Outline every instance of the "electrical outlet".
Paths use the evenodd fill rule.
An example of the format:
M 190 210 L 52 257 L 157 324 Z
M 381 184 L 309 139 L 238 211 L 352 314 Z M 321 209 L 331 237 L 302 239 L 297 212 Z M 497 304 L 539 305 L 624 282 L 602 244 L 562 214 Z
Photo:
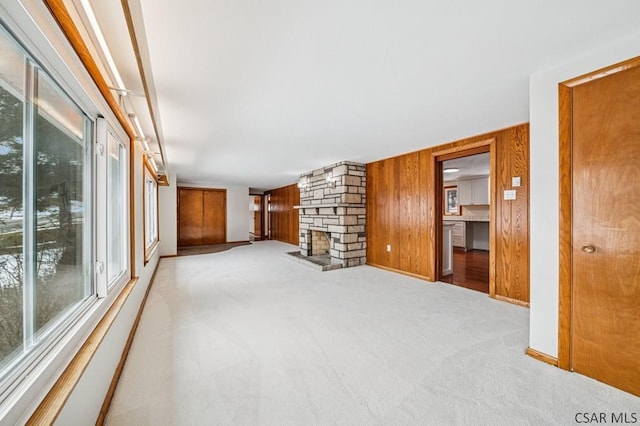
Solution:
M 391 252 L 391 245 L 389 244 L 386 245 L 386 250 L 387 252 Z
M 515 200 L 516 198 L 516 191 L 514 190 L 504 190 L 504 200 Z

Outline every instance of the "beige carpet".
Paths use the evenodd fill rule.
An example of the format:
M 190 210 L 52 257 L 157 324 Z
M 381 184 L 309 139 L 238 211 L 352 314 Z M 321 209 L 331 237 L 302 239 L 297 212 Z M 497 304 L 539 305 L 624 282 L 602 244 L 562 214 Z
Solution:
M 268 240 L 214 255 L 162 259 L 107 418 L 107 425 L 574 425 L 578 412 L 619 413 L 640 413 L 640 399 L 578 374 L 567 372 L 526 357 L 529 309 L 494 300 L 482 293 L 441 283 L 431 283 L 367 266 L 320 273 L 283 256 L 295 246 Z
M 220 244 L 179 247 L 177 251 L 178 251 L 178 256 L 185 256 L 205 254 L 217 253 L 229 250 L 233 248 L 246 245 L 250 245 L 252 242 L 246 242 L 224 243 Z

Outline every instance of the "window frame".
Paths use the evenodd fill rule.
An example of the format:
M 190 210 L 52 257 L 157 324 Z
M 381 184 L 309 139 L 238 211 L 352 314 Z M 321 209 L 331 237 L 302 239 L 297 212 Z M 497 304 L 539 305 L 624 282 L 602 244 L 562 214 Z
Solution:
M 93 216 L 95 209 L 93 198 L 93 174 L 95 166 L 93 159 L 94 121 L 86 111 L 68 91 L 30 51 L 27 47 L 4 22 L 0 19 L 0 36 L 8 38 L 23 55 L 24 65 L 25 90 L 22 94 L 23 110 L 23 134 L 24 148 L 23 159 L 30 158 L 23 170 L 23 214 L 25 218 L 22 225 L 24 247 L 33 246 L 36 237 L 35 216 L 37 212 L 33 198 L 36 189 L 35 178 L 36 168 L 34 154 L 36 141 L 34 137 L 36 122 L 36 93 L 32 88 L 41 74 L 58 94 L 64 96 L 77 110 L 83 117 L 83 155 L 82 190 L 84 202 L 83 228 L 83 260 L 82 267 L 89 289 L 88 294 L 70 308 L 66 308 L 41 330 L 36 330 L 31 326 L 26 326 L 29 336 L 23 336 L 23 341 L 21 354 L 8 362 L 0 371 L 0 408 L 9 395 L 31 371 L 32 366 L 40 360 L 56 345 L 63 340 L 65 333 L 84 316 L 94 302 L 96 292 L 93 270 L 85 269 L 94 263 L 95 253 L 93 247 L 95 222 Z M 23 282 L 23 292 L 34 292 L 36 277 L 25 268 Z M 23 318 L 32 317 L 36 307 L 34 300 L 28 296 L 23 295 Z M 30 260 L 36 253 L 29 253 Z
M 21 423 L 33 409 L 33 403 L 42 399 L 43 391 L 49 389 L 62 370 L 66 368 L 80 346 L 103 318 L 112 304 L 126 288 L 127 282 L 131 284 L 132 258 L 127 256 L 129 274 L 124 274 L 123 285 L 113 285 L 104 299 L 96 297 L 96 271 L 95 264 L 98 241 L 96 215 L 98 210 L 97 191 L 98 176 L 95 145 L 97 120 L 104 115 L 121 141 L 126 141 L 126 169 L 130 175 L 132 149 L 129 129 L 120 118 L 100 90 L 99 85 L 78 55 L 71 42 L 65 35 L 44 2 L 24 2 L 17 0 L 5 0 L 0 5 L 0 26 L 31 61 L 45 73 L 91 122 L 91 130 L 86 137 L 91 139 L 85 148 L 88 159 L 85 170 L 89 177 L 83 175 L 83 184 L 89 192 L 86 208 L 87 219 L 93 223 L 86 235 L 91 241 L 84 249 L 91 251 L 90 260 L 83 262 L 84 267 L 89 269 L 92 280 L 92 292 L 83 305 L 77 308 L 73 314 L 59 321 L 55 328 L 47 332 L 50 336 L 37 349 L 8 364 L 0 384 L 0 422 Z M 131 208 L 129 203 L 127 212 L 128 224 L 127 240 L 123 242 L 130 254 L 133 250 L 134 240 L 132 235 Z M 130 178 L 124 188 L 130 195 L 134 188 Z
M 108 293 L 125 285 L 131 277 L 131 263 L 130 252 L 131 248 L 130 233 L 130 196 L 131 186 L 129 165 L 130 147 L 115 130 L 104 118 L 100 117 L 96 119 L 96 174 L 95 178 L 96 188 L 96 249 L 96 266 L 104 272 L 97 274 L 97 294 L 99 298 L 105 298 Z M 108 200 L 109 183 L 108 179 L 109 175 L 108 171 L 109 141 L 110 136 L 114 141 L 123 146 L 125 155 L 120 164 L 124 185 L 122 189 L 123 220 L 124 254 L 124 271 L 113 280 L 109 281 L 109 254 L 108 215 L 110 211 Z M 104 208 L 98 208 L 98 204 L 104 206 Z
M 158 204 L 159 200 L 157 175 L 146 156 L 143 156 L 143 168 L 142 178 L 143 200 L 143 231 L 144 253 L 144 264 L 148 263 L 157 249 L 160 241 L 159 234 L 159 211 Z M 153 233 L 155 238 L 147 243 L 148 225 L 148 201 L 153 201 L 154 210 L 152 213 L 154 217 L 153 225 L 155 229 Z M 152 200 L 149 197 L 147 191 L 147 182 L 153 182 L 154 192 Z

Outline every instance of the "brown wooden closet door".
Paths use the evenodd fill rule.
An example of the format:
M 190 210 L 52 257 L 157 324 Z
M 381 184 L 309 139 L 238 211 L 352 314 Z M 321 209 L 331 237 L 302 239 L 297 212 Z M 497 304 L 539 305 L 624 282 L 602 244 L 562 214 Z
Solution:
M 179 224 L 178 229 L 178 246 L 186 246 L 199 245 L 203 244 L 203 190 L 179 189 L 178 200 L 178 220 Z
M 205 190 L 203 193 L 203 201 L 204 209 L 202 237 L 203 241 L 202 244 L 217 244 L 226 242 L 226 190 Z
M 640 68 L 634 68 L 575 86 L 572 91 L 573 160 L 573 247 L 571 369 L 636 395 L 640 394 Z

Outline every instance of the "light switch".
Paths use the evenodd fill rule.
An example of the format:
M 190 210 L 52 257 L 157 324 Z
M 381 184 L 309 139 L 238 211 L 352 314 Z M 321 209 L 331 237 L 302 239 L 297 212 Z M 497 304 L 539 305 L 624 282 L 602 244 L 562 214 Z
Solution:
M 517 177 L 512 177 L 512 187 L 520 187 L 521 185 L 521 179 L 518 175 Z
M 516 191 L 514 190 L 504 190 L 504 200 L 515 200 L 516 198 Z

